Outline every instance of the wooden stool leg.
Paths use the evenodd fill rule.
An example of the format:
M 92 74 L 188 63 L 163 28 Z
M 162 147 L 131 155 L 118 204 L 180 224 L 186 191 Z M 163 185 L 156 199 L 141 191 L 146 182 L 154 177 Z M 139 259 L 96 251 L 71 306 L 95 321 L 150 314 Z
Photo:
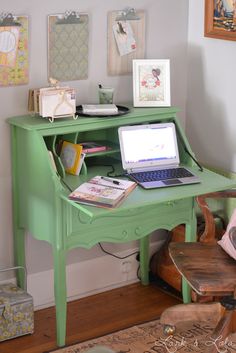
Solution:
M 231 332 L 232 334 L 232 325 L 233 311 L 225 310 L 225 312 L 218 323 L 212 335 L 212 338 L 217 339 L 220 335 L 222 338 L 223 341 Z
M 225 310 L 222 316 L 212 334 L 211 337 L 209 345 L 209 353 L 215 353 L 219 352 L 219 350 L 223 343 L 230 334 L 234 332 L 233 327 L 234 329 L 233 321 L 236 317 L 235 314 L 235 310 Z

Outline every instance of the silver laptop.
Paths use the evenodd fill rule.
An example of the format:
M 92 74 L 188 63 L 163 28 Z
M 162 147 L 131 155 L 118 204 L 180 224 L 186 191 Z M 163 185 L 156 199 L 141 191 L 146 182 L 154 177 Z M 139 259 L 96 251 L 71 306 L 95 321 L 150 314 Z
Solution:
M 175 124 L 173 123 L 156 123 L 152 124 L 127 126 L 120 127 L 118 130 L 123 170 L 127 171 L 127 176 L 134 180 L 145 189 L 157 188 L 197 183 L 201 180 L 189 170 L 188 167 L 180 166 L 179 154 L 176 135 Z

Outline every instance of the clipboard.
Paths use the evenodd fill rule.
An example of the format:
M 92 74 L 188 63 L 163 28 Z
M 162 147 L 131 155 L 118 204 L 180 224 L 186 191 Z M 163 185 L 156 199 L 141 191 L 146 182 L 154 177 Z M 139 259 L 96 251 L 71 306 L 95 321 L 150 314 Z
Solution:
M 120 75 L 124 75 L 132 73 L 132 63 L 133 59 L 143 59 L 145 56 L 145 10 L 138 10 L 136 11 L 132 8 L 127 8 L 121 11 L 113 11 L 108 13 L 108 60 L 107 58 L 108 64 L 107 70 L 109 76 Z M 125 49 L 122 54 L 122 48 L 118 46 L 116 35 L 117 30 L 116 27 L 120 23 L 122 27 L 124 23 L 127 27 L 123 29 L 127 32 L 127 29 L 132 34 L 135 41 L 135 46 L 134 50 L 129 50 L 126 55 Z M 130 44 L 132 47 L 132 40 Z
M 89 27 L 89 21 L 88 14 L 75 12 L 76 11 L 68 11 L 64 14 L 50 15 L 48 17 L 48 77 L 52 77 L 60 81 L 69 81 L 87 79 L 88 77 L 88 49 Z
M 29 69 L 28 58 L 28 16 L 16 16 L 10 13 L 0 14 L 0 86 L 8 86 L 13 85 L 28 84 L 28 73 Z

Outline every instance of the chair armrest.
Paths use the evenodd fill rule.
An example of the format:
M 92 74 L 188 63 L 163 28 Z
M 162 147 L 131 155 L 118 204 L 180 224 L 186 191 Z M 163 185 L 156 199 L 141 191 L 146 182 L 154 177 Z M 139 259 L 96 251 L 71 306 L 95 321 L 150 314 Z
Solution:
M 213 214 L 212 213 L 206 200 L 207 199 L 218 198 L 216 199 L 223 198 L 236 198 L 236 189 L 232 189 L 234 190 L 229 190 L 210 193 L 198 196 L 196 199 L 198 205 L 203 215 L 205 222 L 205 228 L 203 233 L 200 238 L 199 242 L 210 243 L 215 243 L 217 242 L 216 235 L 216 228 Z

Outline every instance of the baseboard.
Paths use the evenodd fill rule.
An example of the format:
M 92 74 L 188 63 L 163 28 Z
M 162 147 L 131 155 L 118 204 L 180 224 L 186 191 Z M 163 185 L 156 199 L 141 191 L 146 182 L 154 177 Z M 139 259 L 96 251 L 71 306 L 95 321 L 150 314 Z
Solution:
M 66 270 L 67 280 L 67 297 L 68 301 L 99 293 L 133 283 L 138 281 L 137 273 L 139 264 L 135 255 L 124 260 L 120 260 L 106 254 L 105 256 L 99 257 L 78 263 L 68 265 Z M 46 271 L 32 274 L 28 274 L 27 287 L 29 292 L 33 297 L 35 310 L 37 310 L 54 305 L 53 270 Z M 152 254 L 160 247 L 164 240 L 160 240 L 150 244 L 150 254 Z M 127 250 L 116 254 L 120 256 L 125 256 L 131 252 Z M 132 252 L 136 250 L 138 251 L 138 249 L 132 249 Z

